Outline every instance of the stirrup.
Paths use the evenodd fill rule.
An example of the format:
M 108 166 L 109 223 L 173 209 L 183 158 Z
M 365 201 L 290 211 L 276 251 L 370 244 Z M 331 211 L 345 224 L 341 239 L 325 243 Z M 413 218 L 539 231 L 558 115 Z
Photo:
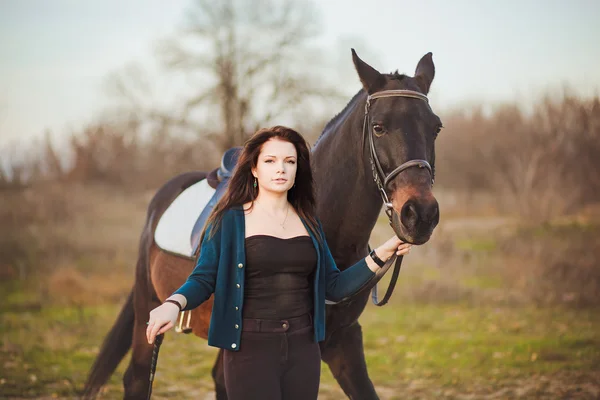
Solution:
M 187 310 L 187 311 L 180 312 L 178 318 L 178 322 L 174 330 L 178 333 L 183 333 L 187 334 L 192 332 L 192 329 L 190 325 L 191 319 L 191 310 Z M 186 321 L 185 326 L 183 326 L 184 318 L 185 320 L 185 314 L 188 313 Z

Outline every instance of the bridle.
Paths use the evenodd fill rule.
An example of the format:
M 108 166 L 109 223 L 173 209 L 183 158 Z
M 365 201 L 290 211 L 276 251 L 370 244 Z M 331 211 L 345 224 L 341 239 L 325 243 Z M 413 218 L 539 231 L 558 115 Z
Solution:
M 408 161 L 397 167 L 387 175 L 384 172 L 376 152 L 373 139 L 374 132 L 369 133 L 369 113 L 371 101 L 379 98 L 398 97 L 404 97 L 424 100 L 429 107 L 428 97 L 421 93 L 410 90 L 387 90 L 385 91 L 377 92 L 368 96 L 365 105 L 365 112 L 363 126 L 363 143 L 368 137 L 369 147 L 369 156 L 373 177 L 386 209 L 386 213 L 392 223 L 392 217 L 393 207 L 387 195 L 386 190 L 388 184 L 395 176 L 412 167 L 426 168 L 429 172 L 431 176 L 431 181 L 433 186 L 435 176 L 434 170 L 428 161 L 417 159 Z
M 398 237 L 400 237 L 400 218 L 389 199 L 386 192 L 387 185 L 396 176 L 406 170 L 413 167 L 426 168 L 430 173 L 432 186 L 435 179 L 435 170 L 428 161 L 419 159 L 410 160 L 397 167 L 386 175 L 381 165 L 375 149 L 373 137 L 374 133 L 369 131 L 369 112 L 372 100 L 391 97 L 404 97 L 422 100 L 429 106 L 428 98 L 425 94 L 410 90 L 385 90 L 368 95 L 365 106 L 365 112 L 363 126 L 363 144 L 368 138 L 369 148 L 369 157 L 374 181 L 381 196 L 385 207 L 385 211 L 389 219 L 392 228 Z M 377 306 L 382 306 L 387 303 L 393 292 L 400 270 L 403 256 L 398 257 L 394 254 L 376 274 L 373 281 L 369 282 L 372 286 L 371 295 L 373 303 Z M 382 300 L 378 301 L 377 288 L 377 283 L 394 262 L 395 264 L 394 270 L 387 290 Z

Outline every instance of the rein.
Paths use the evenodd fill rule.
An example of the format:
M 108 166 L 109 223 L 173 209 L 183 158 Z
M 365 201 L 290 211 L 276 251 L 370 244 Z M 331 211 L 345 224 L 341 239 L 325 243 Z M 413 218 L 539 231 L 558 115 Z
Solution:
M 389 200 L 386 190 L 388 184 L 395 176 L 408 169 L 413 167 L 424 168 L 428 170 L 431 176 L 432 186 L 434 182 L 434 171 L 428 161 L 419 159 L 410 160 L 397 167 L 386 175 L 382 167 L 374 145 L 373 132 L 369 133 L 369 112 L 372 100 L 381 98 L 398 97 L 412 98 L 422 100 L 429 106 L 428 98 L 425 94 L 410 90 L 387 90 L 374 93 L 368 96 L 365 105 L 365 111 L 363 125 L 363 144 L 368 138 L 369 148 L 369 158 L 374 181 L 381 196 L 390 225 L 400 239 L 401 234 L 400 223 L 400 217 Z M 395 253 L 376 274 L 372 282 L 371 296 L 373 303 L 377 306 L 382 306 L 386 304 L 390 298 L 394 290 L 401 267 L 403 256 L 398 257 Z M 390 282 L 383 299 L 378 299 L 377 283 L 393 263 L 395 265 Z

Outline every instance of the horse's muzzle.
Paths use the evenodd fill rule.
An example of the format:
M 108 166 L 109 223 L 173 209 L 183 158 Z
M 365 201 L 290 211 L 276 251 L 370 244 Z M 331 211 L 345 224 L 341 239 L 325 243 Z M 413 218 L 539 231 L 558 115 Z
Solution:
M 392 208 L 387 211 L 391 221 L 390 223 L 392 228 L 398 237 L 405 242 L 418 245 L 426 243 L 430 238 L 434 229 L 437 225 L 439 221 L 439 206 L 436 199 L 431 197 L 431 201 L 424 202 L 411 199 L 405 202 L 400 212 Z

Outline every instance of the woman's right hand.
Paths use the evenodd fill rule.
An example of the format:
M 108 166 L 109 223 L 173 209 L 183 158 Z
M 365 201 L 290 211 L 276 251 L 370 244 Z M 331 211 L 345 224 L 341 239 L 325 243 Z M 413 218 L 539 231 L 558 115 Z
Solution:
M 178 306 L 170 302 L 166 302 L 151 311 L 146 332 L 147 339 L 149 344 L 153 343 L 156 336 L 164 333 L 175 326 L 178 315 L 180 311 Z
M 395 254 L 398 256 L 402 256 L 408 254 L 412 246 L 412 244 L 404 242 L 394 235 L 382 245 L 375 249 L 375 253 L 384 261 L 386 261 Z

